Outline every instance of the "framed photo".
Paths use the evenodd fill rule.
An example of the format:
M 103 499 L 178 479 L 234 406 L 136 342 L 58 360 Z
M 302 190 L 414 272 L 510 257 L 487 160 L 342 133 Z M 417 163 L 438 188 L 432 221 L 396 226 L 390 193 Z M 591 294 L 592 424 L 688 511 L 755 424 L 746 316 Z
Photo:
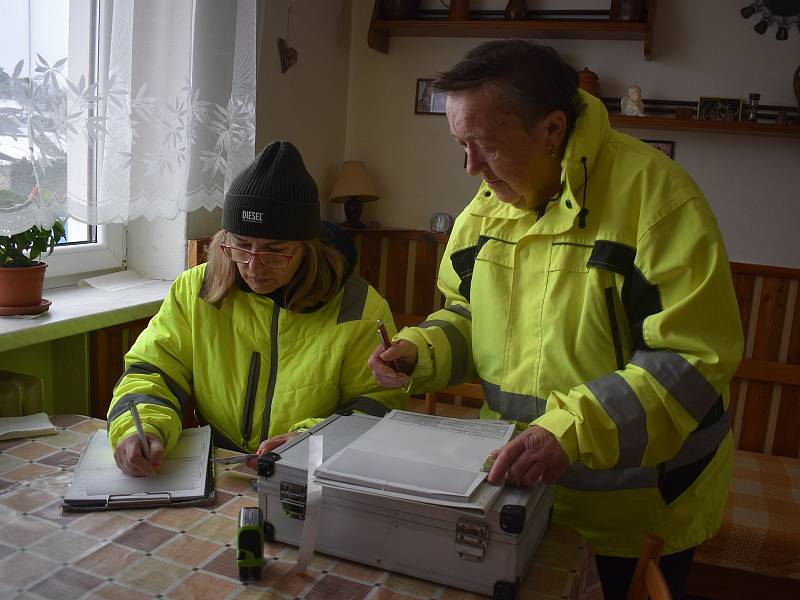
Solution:
M 742 98 L 728 98 L 700 97 L 698 103 L 697 118 L 705 120 L 740 121 L 742 108 Z
M 417 79 L 415 102 L 415 114 L 445 114 L 445 110 L 446 92 L 442 91 L 434 90 L 432 86 L 433 79 Z
M 675 146 L 675 142 L 668 140 L 655 140 L 643 139 L 642 141 L 661 151 L 670 158 L 674 160 Z

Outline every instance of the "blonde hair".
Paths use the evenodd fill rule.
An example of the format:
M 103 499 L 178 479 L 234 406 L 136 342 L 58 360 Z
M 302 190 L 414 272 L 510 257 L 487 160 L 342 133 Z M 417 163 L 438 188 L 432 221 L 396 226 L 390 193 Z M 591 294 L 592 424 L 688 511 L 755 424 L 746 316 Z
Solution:
M 298 312 L 330 300 L 343 285 L 346 267 L 345 259 L 339 251 L 330 244 L 322 243 L 317 239 L 301 241 L 303 248 L 303 256 L 300 265 L 292 278 L 285 287 L 284 296 L 284 305 L 289 311 Z M 221 304 L 233 287 L 238 285 L 241 280 L 236 263 L 225 257 L 220 246 L 225 239 L 227 231 L 223 229 L 216 233 L 210 243 L 205 277 L 200 295 L 208 302 L 216 305 Z

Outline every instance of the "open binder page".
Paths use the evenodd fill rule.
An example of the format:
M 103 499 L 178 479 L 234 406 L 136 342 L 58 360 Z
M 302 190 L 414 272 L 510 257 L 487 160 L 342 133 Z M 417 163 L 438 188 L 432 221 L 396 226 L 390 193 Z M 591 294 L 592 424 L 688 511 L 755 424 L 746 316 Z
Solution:
M 161 504 L 202 498 L 206 493 L 207 472 L 211 447 L 211 429 L 207 427 L 184 429 L 176 446 L 163 461 L 156 477 L 151 478 L 130 476 L 121 471 L 116 464 L 105 430 L 97 430 L 89 440 L 76 469 L 75 474 L 64 501 L 66 505 L 104 504 L 110 500 L 136 500 L 146 505 L 149 501 Z
M 378 423 L 323 463 L 314 474 L 322 480 L 329 480 L 455 502 L 468 502 L 477 486 L 485 479 L 486 473 L 481 470 L 490 452 L 501 447 L 511 438 L 515 426 L 501 421 L 466 420 L 393 410 Z

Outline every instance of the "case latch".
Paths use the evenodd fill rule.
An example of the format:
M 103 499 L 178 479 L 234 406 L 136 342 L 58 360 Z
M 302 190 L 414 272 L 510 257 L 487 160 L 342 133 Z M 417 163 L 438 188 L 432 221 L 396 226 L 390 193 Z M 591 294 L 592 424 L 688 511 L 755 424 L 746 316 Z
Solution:
M 259 476 L 267 478 L 271 477 L 274 473 L 275 467 L 275 462 L 281 459 L 280 455 L 274 452 L 268 452 L 258 457 L 258 464 L 257 471 Z
M 286 481 L 282 481 L 280 485 L 280 497 L 281 505 L 284 511 L 289 517 L 297 519 L 304 520 L 306 508 L 306 485 Z
M 482 561 L 484 556 L 488 541 L 488 531 L 485 525 L 479 523 L 475 523 L 459 520 L 456 525 L 456 533 L 455 538 L 456 546 L 456 550 L 460 558 L 473 561 Z

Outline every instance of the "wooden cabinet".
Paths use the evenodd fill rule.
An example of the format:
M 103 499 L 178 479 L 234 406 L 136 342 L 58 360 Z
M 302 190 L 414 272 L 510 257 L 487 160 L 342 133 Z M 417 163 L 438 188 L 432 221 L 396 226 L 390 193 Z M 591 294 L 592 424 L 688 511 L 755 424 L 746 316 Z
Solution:
M 551 18 L 546 18 L 556 11 L 529 11 L 532 19 L 521 21 L 514 21 L 499 19 L 472 19 L 468 20 L 430 19 L 400 20 L 379 18 L 380 0 L 376 0 L 368 33 L 368 44 L 370 48 L 388 54 L 390 38 L 402 36 L 423 37 L 472 37 L 501 38 L 505 37 L 520 38 L 555 39 L 642 40 L 644 56 L 648 60 L 652 59 L 653 45 L 653 32 L 656 9 L 656 0 L 647 0 L 646 20 L 642 22 L 609 21 L 607 17 L 609 11 L 559 11 Z M 587 17 L 564 18 L 560 15 L 568 15 L 572 12 Z

